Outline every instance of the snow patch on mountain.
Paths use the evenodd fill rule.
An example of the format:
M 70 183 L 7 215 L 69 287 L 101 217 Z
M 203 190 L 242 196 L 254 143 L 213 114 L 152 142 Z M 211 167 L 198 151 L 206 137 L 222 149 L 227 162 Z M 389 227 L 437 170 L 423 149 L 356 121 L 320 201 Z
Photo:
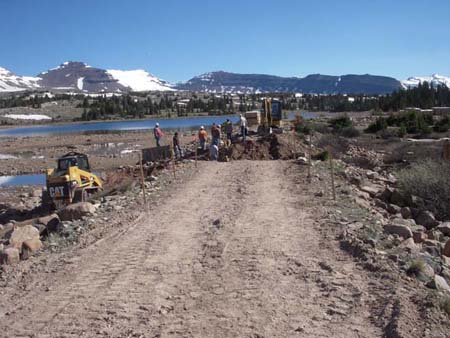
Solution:
M 402 84 L 404 88 L 409 88 L 416 87 L 420 84 L 426 82 L 430 83 L 428 84 L 433 84 L 433 86 L 441 85 L 445 85 L 450 88 L 450 77 L 443 76 L 436 74 L 429 76 L 415 77 L 411 77 L 405 80 L 401 81 Z
M 0 92 L 8 92 L 21 91 L 29 89 L 35 89 L 40 87 L 39 84 L 40 78 L 34 77 L 22 76 L 18 76 L 6 69 L 0 67 Z
M 122 85 L 130 88 L 134 91 L 174 91 L 173 85 L 165 81 L 158 78 L 144 70 L 140 69 L 135 70 L 107 70 L 107 74 L 108 73 Z
M 84 77 L 80 77 L 79 79 L 78 77 L 77 83 L 77 87 L 79 90 L 83 90 L 84 81 Z
M 52 118 L 46 115 L 38 114 L 7 114 L 2 117 L 18 120 L 51 120 Z

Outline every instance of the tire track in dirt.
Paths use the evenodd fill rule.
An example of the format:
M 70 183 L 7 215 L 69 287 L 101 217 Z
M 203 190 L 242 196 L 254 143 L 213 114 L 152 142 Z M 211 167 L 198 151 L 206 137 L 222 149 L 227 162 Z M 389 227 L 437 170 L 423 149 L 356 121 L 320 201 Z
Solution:
M 383 335 L 370 318 L 370 277 L 354 265 L 352 260 L 338 249 L 335 242 L 322 241 L 311 212 L 303 203 L 306 196 L 294 186 L 286 170 L 292 163 L 277 161 L 236 161 L 229 163 L 201 163 L 199 172 L 193 179 L 186 182 L 159 207 L 146 214 L 138 223 L 119 235 L 110 237 L 81 252 L 79 259 L 57 276 L 50 291 L 35 290 L 28 293 L 8 315 L 0 318 L 1 335 L 7 337 L 205 337 L 374 337 Z

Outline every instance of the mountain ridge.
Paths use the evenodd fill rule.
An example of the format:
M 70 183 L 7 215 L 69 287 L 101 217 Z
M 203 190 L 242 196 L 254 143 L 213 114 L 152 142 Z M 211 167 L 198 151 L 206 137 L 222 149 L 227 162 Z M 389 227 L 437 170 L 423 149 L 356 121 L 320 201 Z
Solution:
M 416 87 L 419 83 L 428 82 L 434 85 L 444 84 L 450 88 L 450 77 L 441 76 L 436 74 L 428 77 L 410 77 L 406 80 L 400 81 L 392 77 L 366 74 L 329 75 L 316 73 L 301 77 L 292 76 L 288 77 L 266 74 L 246 74 L 227 72 L 222 70 L 209 72 L 195 76 L 187 81 L 175 84 L 170 83 L 159 78 L 143 69 L 128 70 L 106 69 L 91 66 L 86 63 L 77 61 L 66 61 L 58 66 L 40 73 L 35 77 L 17 75 L 4 68 L 0 67 L 0 92 L 16 92 L 30 90 L 50 90 L 68 92 L 93 93 L 126 93 L 132 91 L 168 91 L 181 90 L 218 93 L 240 93 L 249 94 L 269 92 L 292 92 L 322 94 L 386 94 L 401 88 Z

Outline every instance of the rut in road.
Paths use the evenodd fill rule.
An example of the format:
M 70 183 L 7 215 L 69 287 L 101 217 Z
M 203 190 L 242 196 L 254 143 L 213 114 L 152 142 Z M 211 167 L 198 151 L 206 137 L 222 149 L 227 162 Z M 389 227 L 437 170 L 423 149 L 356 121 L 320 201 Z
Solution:
M 291 162 L 275 161 L 237 161 L 229 163 L 201 163 L 199 173 L 192 179 L 179 185 L 178 190 L 159 207 L 144 214 L 137 223 L 118 237 L 110 237 L 82 251 L 73 264 L 56 273 L 52 287 L 47 291 L 33 290 L 17 301 L 16 308 L 0 318 L 1 335 L 8 337 L 94 337 L 332 337 L 380 337 L 383 333 L 372 323 L 369 305 L 372 301 L 369 276 L 355 265 L 350 258 L 339 250 L 337 244 L 323 239 L 313 218 L 313 212 L 304 202 L 307 197 L 293 182 L 291 175 L 297 170 Z

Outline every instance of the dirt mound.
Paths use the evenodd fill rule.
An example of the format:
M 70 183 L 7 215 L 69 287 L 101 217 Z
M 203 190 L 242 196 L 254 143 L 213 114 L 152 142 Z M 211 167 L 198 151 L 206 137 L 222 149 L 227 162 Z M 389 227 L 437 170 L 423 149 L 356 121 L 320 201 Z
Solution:
M 277 135 L 273 134 L 261 137 L 248 138 L 245 143 L 236 143 L 228 148 L 221 149 L 219 158 L 224 159 L 227 157 L 232 160 L 241 160 L 245 159 L 250 160 L 284 160 L 297 158 L 300 154 L 304 153 L 306 147 L 296 135 L 289 133 Z

